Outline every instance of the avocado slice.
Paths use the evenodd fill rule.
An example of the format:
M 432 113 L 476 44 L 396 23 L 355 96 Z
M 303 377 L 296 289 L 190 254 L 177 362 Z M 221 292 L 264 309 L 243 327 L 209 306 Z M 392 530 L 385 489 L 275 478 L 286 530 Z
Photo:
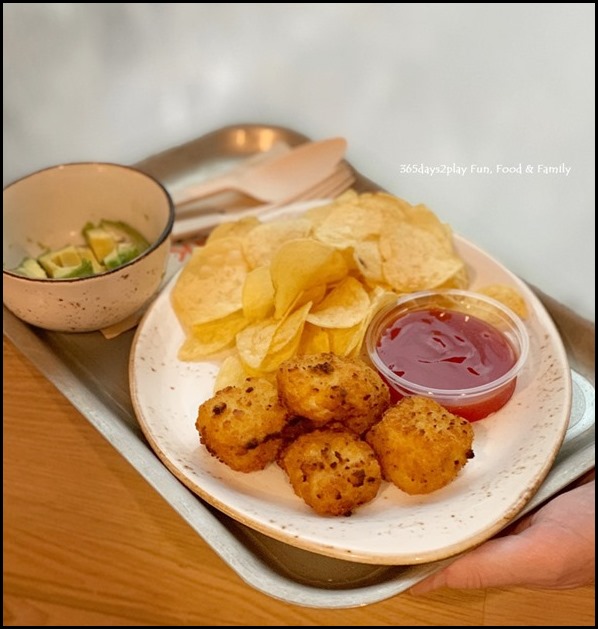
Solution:
M 90 260 L 94 274 L 98 274 L 106 271 L 105 266 L 100 263 L 97 259 L 90 247 L 78 245 L 76 249 L 81 258 L 85 260 Z
M 125 242 L 121 243 L 118 243 L 116 247 L 109 255 L 104 258 L 103 262 L 107 269 L 114 269 L 136 258 L 140 253 L 139 249 L 131 243 Z
M 50 251 L 42 255 L 38 258 L 38 262 L 46 272 L 48 277 L 56 279 L 61 279 L 83 277 L 93 275 L 93 267 L 90 260 L 82 258 L 75 246 L 70 245 L 61 249 L 54 251 Z
M 148 248 L 150 244 L 138 231 L 122 221 L 113 221 L 102 219 L 97 226 L 92 223 L 87 223 L 83 229 L 83 234 L 87 244 L 97 259 L 105 268 L 110 270 L 118 267 L 132 260 Z
M 101 220 L 98 225 L 88 221 L 82 230 L 86 245 L 69 245 L 57 250 L 48 250 L 36 259 L 31 257 L 24 258 L 14 272 L 24 276 L 42 279 L 46 278 L 55 279 L 76 278 L 99 274 L 119 267 L 131 261 L 149 248 L 150 244 L 138 231 L 122 221 Z
M 21 262 L 12 272 L 25 276 L 37 279 L 47 279 L 48 275 L 44 269 L 35 258 L 25 257 Z
M 83 228 L 82 232 L 88 247 L 92 250 L 95 257 L 99 262 L 103 262 L 104 258 L 107 256 L 116 248 L 117 242 L 113 235 L 104 229 L 91 223 L 87 223 Z
M 140 254 L 146 249 L 149 248 L 150 244 L 141 233 L 126 223 L 121 221 L 113 221 L 104 219 L 100 221 L 100 227 L 112 235 L 117 242 L 124 243 L 129 243 L 135 246 Z
M 94 275 L 92 264 L 89 260 L 82 260 L 78 266 L 72 267 L 61 267 L 53 277 L 56 279 L 63 279 L 87 277 Z

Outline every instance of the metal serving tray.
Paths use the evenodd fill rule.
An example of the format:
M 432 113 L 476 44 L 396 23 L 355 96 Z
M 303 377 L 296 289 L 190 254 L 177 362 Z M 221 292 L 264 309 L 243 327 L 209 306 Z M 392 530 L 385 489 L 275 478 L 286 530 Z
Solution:
M 19 349 L 65 396 L 243 580 L 259 591 L 292 604 L 321 608 L 346 608 L 367 605 L 395 596 L 455 559 L 411 566 L 377 566 L 330 558 L 293 547 L 268 537 L 239 523 L 206 504 L 176 479 L 159 460 L 144 438 L 136 420 L 129 394 L 128 361 L 133 335 L 132 329 L 108 341 L 101 333 L 69 334 L 45 331 L 25 324 L 4 308 L 4 333 Z M 595 466 L 594 324 L 583 319 L 538 290 L 534 289 L 554 319 L 566 345 L 573 372 L 573 405 L 569 430 L 548 476 L 520 516 L 537 506 Z M 300 133 L 281 127 L 246 124 L 226 127 L 142 161 L 135 165 L 158 178 L 170 190 L 193 174 L 199 180 L 231 166 L 234 162 L 270 147 L 281 140 L 293 146 L 309 139 Z M 357 181 L 354 187 L 361 191 L 379 188 L 357 172 Z

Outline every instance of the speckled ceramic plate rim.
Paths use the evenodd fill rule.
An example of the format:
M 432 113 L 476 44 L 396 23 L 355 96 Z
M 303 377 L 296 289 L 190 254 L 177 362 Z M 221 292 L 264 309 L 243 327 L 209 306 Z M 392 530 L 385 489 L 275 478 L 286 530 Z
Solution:
M 525 323 L 530 335 L 530 357 L 518 381 L 517 391 L 507 407 L 475 425 L 474 457 L 452 484 L 427 496 L 408 496 L 386 482 L 375 500 L 346 518 L 320 517 L 295 496 L 282 471 L 275 465 L 253 474 L 236 473 L 210 456 L 200 443 L 194 425 L 198 406 L 211 395 L 218 362 L 186 363 L 177 360 L 177 350 L 185 337 L 169 302 L 174 277 L 147 312 L 137 330 L 131 350 L 129 370 L 132 402 L 142 431 L 160 460 L 182 483 L 207 502 L 238 521 L 269 536 L 302 549 L 332 557 L 364 563 L 406 565 L 439 560 L 461 552 L 484 541 L 501 529 L 523 508 L 545 478 L 560 447 L 567 428 L 571 402 L 571 382 L 567 355 L 555 325 L 539 300 L 525 284 L 488 254 L 457 234 L 455 244 L 471 270 L 472 288 L 495 282 L 515 285 L 526 299 L 532 313 Z

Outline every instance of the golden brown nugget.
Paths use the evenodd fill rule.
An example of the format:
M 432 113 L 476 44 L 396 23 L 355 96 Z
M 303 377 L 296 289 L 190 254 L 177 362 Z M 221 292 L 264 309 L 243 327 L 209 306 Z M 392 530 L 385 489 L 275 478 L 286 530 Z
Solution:
M 381 418 L 383 412 L 388 408 L 390 402 L 389 389 L 377 372 L 360 359 L 343 357 L 330 353 L 321 353 L 292 358 L 282 363 L 277 372 L 277 381 L 280 398 L 291 413 L 308 418 L 319 428 L 331 421 L 339 421 L 358 434 L 362 434 Z
M 392 482 L 399 488 L 409 494 L 426 494 L 441 488 L 453 481 L 469 459 L 474 457 L 472 448 L 474 435 L 472 426 L 468 421 L 449 412 L 433 400 L 423 397 L 415 396 L 402 399 L 398 404 L 388 409 L 381 420 L 366 434 L 366 441 L 370 444 L 377 455 L 381 465 L 384 478 Z
M 281 434 L 287 423 L 288 412 L 279 401 L 276 387 L 266 379 L 248 378 L 242 386 L 229 386 L 222 389 L 200 406 L 196 422 L 196 427 L 200 435 L 200 440 L 211 454 L 234 470 L 246 472 L 261 470 L 276 459 L 282 444 Z
M 382 481 L 381 469 L 375 454 L 370 446 L 351 431 L 337 424 L 300 436 L 280 454 L 279 463 L 286 472 L 295 493 L 319 514 L 332 516 L 349 515 L 358 507 L 374 499 L 377 494 Z

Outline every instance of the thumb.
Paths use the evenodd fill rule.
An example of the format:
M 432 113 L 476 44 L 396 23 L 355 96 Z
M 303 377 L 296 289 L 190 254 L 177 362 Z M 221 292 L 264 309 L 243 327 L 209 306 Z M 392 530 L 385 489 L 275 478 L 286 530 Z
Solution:
M 530 550 L 525 542 L 525 532 L 518 535 L 508 536 L 491 540 L 479 547 L 457 559 L 445 568 L 425 579 L 411 588 L 410 592 L 415 595 L 421 595 L 443 587 L 458 589 L 468 589 L 516 585 L 532 581 L 536 575 L 535 561 L 530 557 Z

